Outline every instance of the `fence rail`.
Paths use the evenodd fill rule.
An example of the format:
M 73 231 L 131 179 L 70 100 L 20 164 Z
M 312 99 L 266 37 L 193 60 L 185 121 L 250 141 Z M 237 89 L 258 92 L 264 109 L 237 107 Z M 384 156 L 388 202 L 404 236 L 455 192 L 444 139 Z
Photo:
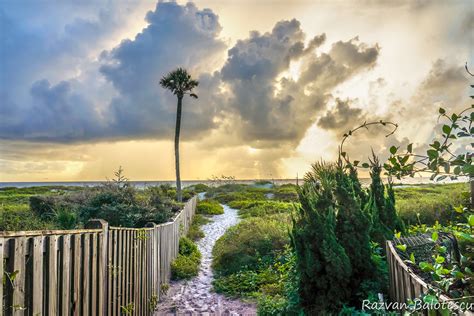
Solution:
M 390 297 L 393 302 L 405 303 L 410 299 L 420 298 L 421 294 L 428 292 L 429 288 L 428 284 L 422 280 L 419 276 L 412 271 L 412 269 L 405 264 L 398 254 L 392 241 L 387 241 L 386 245 L 387 255 L 387 259 L 389 270 L 389 293 Z M 467 311 L 463 311 L 452 301 L 444 294 L 437 298 L 442 302 L 446 302 L 451 310 L 450 315 L 469 316 L 474 316 L 474 313 Z M 437 311 L 437 314 L 441 315 L 441 311 Z
M 0 232 L 0 274 L 3 286 L 0 285 L 0 315 L 146 315 L 151 314 L 160 297 L 162 284 L 168 283 L 170 276 L 170 263 L 177 257 L 180 236 L 187 232 L 195 212 L 197 197 L 193 197 L 175 217 L 171 222 L 157 225 L 152 223 L 141 229 L 110 227 L 104 220 L 92 220 L 87 224 L 86 229 L 78 230 L 9 232 Z

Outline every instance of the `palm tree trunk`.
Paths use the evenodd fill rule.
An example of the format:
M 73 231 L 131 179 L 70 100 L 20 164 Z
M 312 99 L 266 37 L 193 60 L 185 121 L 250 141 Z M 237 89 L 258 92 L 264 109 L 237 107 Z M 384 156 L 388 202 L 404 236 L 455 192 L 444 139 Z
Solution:
M 176 180 L 177 198 L 178 202 L 182 202 L 181 180 L 180 175 L 180 168 L 179 149 L 180 127 L 181 123 L 182 107 L 182 99 L 183 97 L 178 96 L 177 111 L 176 121 L 175 132 L 175 162 L 176 176 Z

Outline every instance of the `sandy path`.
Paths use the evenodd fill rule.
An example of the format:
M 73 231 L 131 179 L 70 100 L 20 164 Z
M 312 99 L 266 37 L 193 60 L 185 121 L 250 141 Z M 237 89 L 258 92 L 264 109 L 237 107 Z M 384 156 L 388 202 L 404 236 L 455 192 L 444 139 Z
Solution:
M 184 281 L 172 282 L 166 298 L 158 304 L 159 307 L 155 315 L 256 315 L 256 310 L 254 305 L 236 300 L 229 299 L 219 294 L 211 292 L 213 275 L 211 267 L 212 259 L 212 250 L 217 239 L 223 235 L 228 228 L 238 223 L 239 220 L 237 210 L 231 208 L 223 204 L 224 210 L 224 214 L 211 217 L 212 222 L 201 227 L 206 236 L 197 242 L 198 247 L 202 254 L 202 260 L 198 276 L 188 281 Z

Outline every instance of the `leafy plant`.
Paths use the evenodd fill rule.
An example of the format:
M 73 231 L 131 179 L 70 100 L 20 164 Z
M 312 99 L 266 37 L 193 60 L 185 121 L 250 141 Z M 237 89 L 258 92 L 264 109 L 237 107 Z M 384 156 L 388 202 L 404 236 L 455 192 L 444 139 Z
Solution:
M 75 212 L 65 208 L 66 207 L 58 207 L 60 208 L 54 210 L 54 220 L 57 224 L 60 229 L 73 229 L 77 227 L 78 221 L 77 215 Z
M 126 305 L 120 306 L 121 313 L 127 315 L 132 315 L 134 311 L 135 307 L 134 303 L 133 302 Z

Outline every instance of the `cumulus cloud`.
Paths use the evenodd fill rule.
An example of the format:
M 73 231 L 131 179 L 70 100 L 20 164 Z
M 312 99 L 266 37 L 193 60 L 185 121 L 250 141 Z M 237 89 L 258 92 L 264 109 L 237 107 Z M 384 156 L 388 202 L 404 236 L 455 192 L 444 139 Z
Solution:
M 85 58 L 79 52 L 68 55 L 68 62 L 78 63 L 81 76 L 71 78 L 63 78 L 55 84 L 47 78 L 33 80 L 34 76 L 21 76 L 20 80 L 6 78 L 17 69 L 23 69 L 28 75 L 48 59 L 62 59 L 51 51 L 62 46 L 61 54 L 79 50 L 78 43 L 84 45 L 99 38 L 101 26 L 106 25 L 105 29 L 113 28 L 115 19 L 110 15 L 100 11 L 97 21 L 78 18 L 65 26 L 65 35 L 60 37 L 49 45 L 39 44 L 48 33 L 39 32 L 30 44 L 38 50 L 50 50 L 38 56 L 39 62 L 26 63 L 24 59 L 6 58 L 6 74 L 2 72 L 0 95 L 2 99 L 0 118 L 5 124 L 0 125 L 0 138 L 39 141 L 76 142 L 107 139 L 146 138 L 164 138 L 169 136 L 173 128 L 176 102 L 171 94 L 158 86 L 159 78 L 177 66 L 187 67 L 198 76 L 204 91 L 215 91 L 215 94 L 205 93 L 191 106 L 185 106 L 183 124 L 187 125 L 184 136 L 195 137 L 213 127 L 216 108 L 215 100 L 219 90 L 217 77 L 208 73 L 201 73 L 201 69 L 209 69 L 217 54 L 222 53 L 226 46 L 218 37 L 221 29 L 217 15 L 208 9 L 200 10 L 192 3 L 182 6 L 172 2 L 159 2 L 154 11 L 149 11 L 146 16 L 147 26 L 132 40 L 126 39 L 110 51 L 102 51 L 99 62 Z M 19 44 L 27 42 L 28 36 L 15 31 L 23 26 L 5 18 L 5 23 L 9 25 L 12 39 Z M 20 51 L 31 58 L 31 50 L 14 45 L 6 46 L 4 54 L 12 57 Z M 30 67 L 22 67 L 24 62 Z M 29 91 L 23 91 L 29 86 Z
M 345 42 L 341 41 L 334 43 L 328 53 L 316 54 L 315 49 L 326 40 L 325 34 L 319 35 L 310 40 L 308 46 L 304 45 L 305 35 L 298 21 L 294 20 L 278 22 L 271 32 L 263 34 L 252 32 L 249 38 L 238 41 L 234 47 L 229 50 L 229 56 L 221 72 L 223 81 L 229 88 L 230 94 L 228 108 L 235 118 L 235 123 L 243 140 L 249 142 L 256 147 L 268 147 L 276 144 L 281 145 L 285 142 L 291 143 L 295 148 L 311 124 L 315 122 L 317 114 L 324 109 L 333 89 L 356 74 L 375 66 L 379 48 L 359 42 L 357 38 Z M 304 70 L 297 80 L 287 77 L 277 78 L 280 74 L 289 69 L 291 62 L 300 61 Z
M 391 103 L 387 112 L 381 116 L 370 111 L 370 108 L 362 109 L 357 106 L 356 100 L 347 99 L 345 100 L 337 99 L 334 109 L 328 111 L 318 120 L 318 126 L 324 129 L 329 130 L 339 137 L 348 131 L 366 122 L 376 122 L 380 120 L 390 121 L 399 124 L 397 132 L 389 137 L 384 137 L 394 128 L 390 126 L 385 127 L 377 126 L 358 132 L 347 141 L 345 150 L 355 159 L 366 159 L 367 153 L 373 151 L 384 159 L 388 154 L 387 148 L 394 145 L 404 148 L 410 143 L 414 143 L 414 150 L 420 152 L 426 151 L 429 142 L 435 137 L 439 137 L 442 123 L 437 120 L 439 107 L 444 107 L 453 113 L 469 106 L 468 91 L 467 92 L 469 82 L 462 66 L 451 64 L 439 58 L 433 63 L 431 68 L 417 87 L 412 95 L 406 100 L 397 99 Z M 377 94 L 377 87 L 383 88 L 386 83 L 386 79 L 378 78 L 371 87 L 371 93 Z M 459 150 L 455 145 L 454 151 Z M 465 146 L 462 142 L 459 146 Z
M 115 118 L 111 128 L 114 132 L 125 137 L 154 137 L 158 138 L 169 137 L 174 127 L 175 105 L 175 97 L 160 87 L 158 81 L 166 73 L 179 66 L 187 68 L 196 76 L 201 68 L 209 68 L 210 63 L 222 53 L 226 46 L 218 37 L 221 29 L 217 15 L 208 9 L 200 10 L 192 3 L 182 6 L 172 2 L 159 2 L 155 11 L 147 13 L 146 19 L 149 24 L 134 40 L 126 40 L 109 52 L 104 52 L 102 57 L 104 64 L 100 70 L 119 92 L 119 96 L 112 101 L 109 115 Z M 200 99 L 189 102 L 185 99 L 183 124 L 188 128 L 183 130 L 185 137 L 198 136 L 199 132 L 207 131 L 214 126 L 213 120 L 216 106 L 211 94 L 219 91 L 218 82 L 211 74 L 204 73 L 199 77 L 200 85 L 196 92 L 204 91 Z

